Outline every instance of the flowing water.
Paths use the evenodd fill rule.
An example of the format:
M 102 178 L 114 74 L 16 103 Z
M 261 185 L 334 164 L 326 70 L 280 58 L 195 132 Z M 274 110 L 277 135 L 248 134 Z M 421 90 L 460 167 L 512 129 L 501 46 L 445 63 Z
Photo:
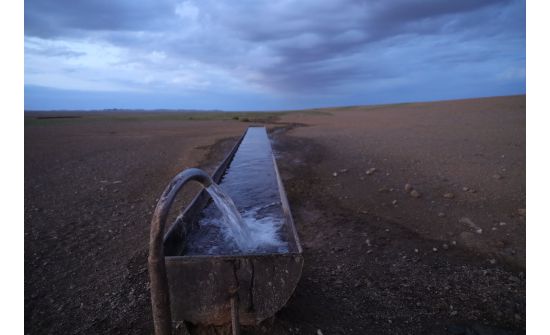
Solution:
M 198 222 L 198 229 L 193 230 L 187 238 L 184 254 L 189 255 L 221 255 L 251 253 L 282 253 L 288 251 L 288 245 L 284 230 L 284 218 L 272 155 L 272 149 L 264 127 L 252 127 L 248 130 L 218 186 L 214 184 L 206 189 L 214 200 L 202 212 Z
M 234 203 L 230 197 L 223 191 L 219 185 L 214 183 L 206 189 L 222 215 L 222 220 L 228 234 L 234 241 L 240 250 L 247 250 L 252 247 L 253 240 L 249 229 L 243 220 Z

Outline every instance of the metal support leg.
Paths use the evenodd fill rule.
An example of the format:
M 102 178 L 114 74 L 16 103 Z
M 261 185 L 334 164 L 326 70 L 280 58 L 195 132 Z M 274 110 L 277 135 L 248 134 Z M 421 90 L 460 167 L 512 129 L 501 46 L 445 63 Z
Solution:
M 231 296 L 231 311 L 232 331 L 232 335 L 240 335 L 240 331 L 239 310 L 239 297 L 237 293 Z

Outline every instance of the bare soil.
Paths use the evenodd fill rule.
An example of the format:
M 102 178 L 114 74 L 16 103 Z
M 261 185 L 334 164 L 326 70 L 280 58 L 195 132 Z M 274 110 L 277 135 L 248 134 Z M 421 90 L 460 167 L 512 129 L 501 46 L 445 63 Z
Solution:
M 269 119 L 273 144 L 304 251 L 303 276 L 287 306 L 259 326 L 244 329 L 246 334 L 419 334 L 525 334 L 525 96 L 485 99 L 332 109 L 292 113 Z M 149 222 L 156 200 L 173 175 L 186 167 L 199 166 L 211 172 L 249 123 L 230 120 L 143 120 L 138 117 L 123 121 L 106 118 L 89 120 L 85 116 L 68 120 L 44 119 L 25 128 L 25 334 L 150 334 L 152 330 L 146 263 Z M 194 195 L 186 191 L 181 207 Z M 421 196 L 413 197 L 406 183 Z

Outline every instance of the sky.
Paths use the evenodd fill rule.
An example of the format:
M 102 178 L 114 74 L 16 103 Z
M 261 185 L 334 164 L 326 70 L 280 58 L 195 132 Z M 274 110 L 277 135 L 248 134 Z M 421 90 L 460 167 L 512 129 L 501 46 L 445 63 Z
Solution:
M 338 0 L 265 1 L 165 0 L 25 0 L 25 110 L 128 108 L 142 109 L 275 110 L 439 100 L 525 93 L 525 1 L 467 0 Z

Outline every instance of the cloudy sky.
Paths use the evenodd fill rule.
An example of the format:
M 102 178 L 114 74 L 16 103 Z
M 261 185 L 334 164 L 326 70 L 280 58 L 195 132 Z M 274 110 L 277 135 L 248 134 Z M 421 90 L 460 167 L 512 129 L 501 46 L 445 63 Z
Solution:
M 25 109 L 163 108 L 246 110 L 266 110 L 431 100 L 525 93 L 525 2 L 488 0 L 339 0 L 266 1 L 154 0 L 25 0 Z

